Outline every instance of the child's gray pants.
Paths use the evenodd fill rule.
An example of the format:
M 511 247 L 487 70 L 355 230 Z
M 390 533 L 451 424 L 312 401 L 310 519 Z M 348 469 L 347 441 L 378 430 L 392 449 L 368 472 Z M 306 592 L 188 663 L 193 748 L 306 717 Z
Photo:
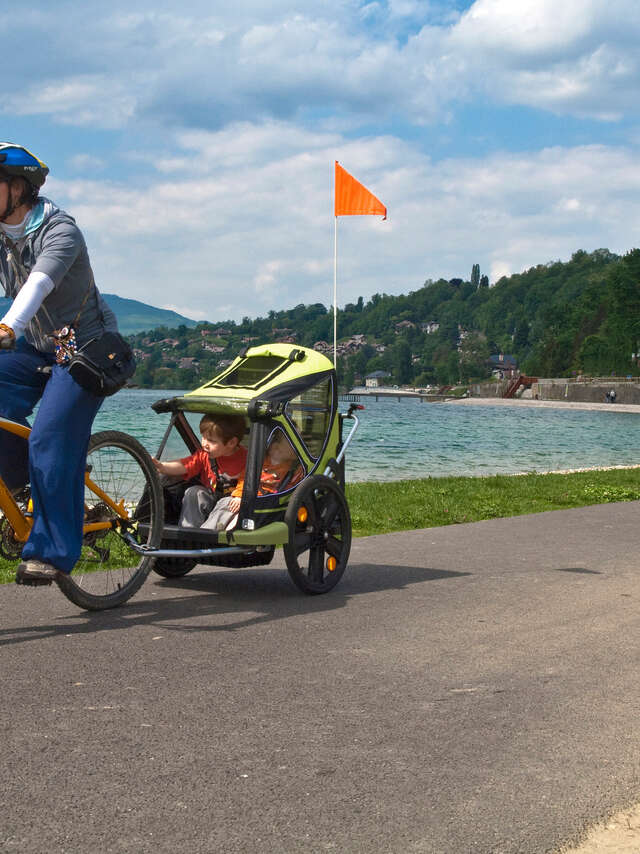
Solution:
M 196 485 L 187 488 L 184 495 L 179 523 L 180 527 L 200 527 L 212 530 L 224 530 L 236 514 L 230 511 L 228 507 L 231 499 L 227 496 L 216 501 L 215 495 L 207 487 Z

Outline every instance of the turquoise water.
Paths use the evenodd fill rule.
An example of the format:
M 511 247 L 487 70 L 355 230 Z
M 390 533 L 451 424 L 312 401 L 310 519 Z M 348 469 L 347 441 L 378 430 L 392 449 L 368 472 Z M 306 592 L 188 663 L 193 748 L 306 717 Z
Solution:
M 640 415 L 625 413 L 484 405 L 426 404 L 415 399 L 366 401 L 366 409 L 360 413 L 360 427 L 347 453 L 347 479 L 351 481 L 384 480 L 450 475 L 479 475 L 640 464 Z M 169 415 L 156 415 L 149 406 L 155 401 L 181 392 L 150 390 L 124 390 L 105 402 L 96 420 L 94 429 L 117 429 L 134 434 L 150 451 L 155 452 L 168 422 Z M 171 456 L 183 455 L 184 447 L 179 440 L 167 448 Z M 341 402 L 341 411 L 349 405 Z

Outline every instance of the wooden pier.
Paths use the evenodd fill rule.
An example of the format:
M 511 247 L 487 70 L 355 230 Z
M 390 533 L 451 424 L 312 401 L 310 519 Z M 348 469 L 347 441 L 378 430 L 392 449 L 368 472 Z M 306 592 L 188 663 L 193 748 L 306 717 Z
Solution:
M 398 389 L 383 387 L 378 388 L 359 388 L 351 390 L 350 392 L 338 395 L 341 401 L 359 402 L 363 399 L 395 399 L 398 401 L 408 398 L 413 399 L 418 399 L 422 402 L 442 402 L 447 399 L 444 395 L 434 394 L 424 394 L 417 392 L 404 389 Z

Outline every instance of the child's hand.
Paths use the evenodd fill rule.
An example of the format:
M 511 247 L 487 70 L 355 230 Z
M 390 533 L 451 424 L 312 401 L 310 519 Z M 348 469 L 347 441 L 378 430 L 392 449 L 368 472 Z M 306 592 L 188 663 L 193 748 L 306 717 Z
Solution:
M 241 502 L 241 497 L 232 497 L 229 502 L 229 506 L 228 507 L 229 511 L 236 514 L 239 510 Z
M 187 470 L 184 464 L 179 460 L 171 460 L 163 462 L 152 456 L 152 461 L 155 468 L 160 474 L 177 477 L 185 475 Z

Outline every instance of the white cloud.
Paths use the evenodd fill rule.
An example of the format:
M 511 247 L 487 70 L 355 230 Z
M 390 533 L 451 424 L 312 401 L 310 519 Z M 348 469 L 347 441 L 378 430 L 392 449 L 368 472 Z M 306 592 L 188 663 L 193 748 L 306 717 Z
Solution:
M 626 110 L 636 111 L 640 72 L 637 48 L 640 24 L 634 0 L 505 0 L 476 0 L 466 12 L 445 21 L 429 3 L 399 0 L 360 7 L 338 0 L 304 4 L 304 14 L 293 1 L 262 5 L 248 1 L 213 9 L 196 0 L 185 0 L 178 15 L 173 4 L 138 5 L 136 14 L 120 2 L 107 6 L 90 3 L 74 9 L 75 29 L 58 26 L 60 9 L 43 6 L 29 21 L 29 39 L 43 44 L 24 65 L 19 31 L 5 48 L 5 89 L 11 93 L 3 108 L 19 115 L 48 115 L 62 123 L 120 129 L 141 122 L 210 129 L 245 120 L 304 120 L 308 125 L 327 114 L 379 125 L 402 113 L 411 123 L 446 121 L 451 106 L 480 92 L 497 104 L 520 104 L 572 115 L 614 120 Z
M 433 163 L 413 146 L 392 137 L 336 142 L 332 135 L 317 139 L 313 149 L 302 134 L 296 151 L 294 129 L 285 123 L 254 129 L 247 125 L 237 129 L 239 147 L 255 153 L 265 139 L 270 152 L 281 137 L 283 154 L 263 162 L 258 154 L 240 169 L 234 160 L 217 156 L 228 147 L 229 131 L 186 136 L 190 151 L 175 150 L 200 164 L 198 177 L 161 174 L 143 191 L 118 184 L 93 181 L 51 182 L 50 195 L 68 208 L 85 231 L 100 288 L 159 305 L 179 305 L 186 316 L 216 320 L 263 315 L 273 308 L 285 308 L 300 303 L 331 303 L 333 278 L 332 165 L 336 158 L 389 207 L 387 223 L 376 217 L 343 217 L 338 221 L 338 276 L 340 305 L 377 292 L 400 293 L 419 288 L 426 278 L 468 277 L 476 262 L 491 279 L 557 258 L 568 258 L 575 250 L 605 247 L 620 253 L 632 248 L 640 231 L 640 165 L 633 149 L 592 146 L 557 148 L 522 154 L 503 153 Z
M 490 282 L 495 283 L 501 278 L 509 275 L 513 272 L 509 263 L 499 259 L 494 259 L 491 263 L 489 276 Z
M 494 277 L 554 258 L 569 257 L 577 248 L 624 251 L 637 242 L 639 177 L 636 157 L 638 113 L 640 19 L 633 0 L 476 0 L 464 14 L 443 0 L 393 0 L 356 4 L 342 0 L 308 0 L 303 6 L 290 0 L 239 0 L 231 6 L 203 0 L 185 0 L 178 11 L 171 0 L 135 4 L 60 1 L 54 8 L 37 0 L 26 23 L 14 25 L 5 46 L 5 98 L 0 108 L 9 132 L 14 117 L 23 128 L 32 123 L 63 152 L 47 186 L 48 193 L 72 212 L 86 233 L 101 288 L 156 304 L 178 305 L 192 317 L 254 316 L 302 302 L 330 302 L 333 274 L 332 162 L 337 159 L 389 207 L 389 221 L 366 216 L 341 219 L 338 230 L 340 303 L 378 292 L 400 293 L 420 286 L 427 277 L 467 277 L 474 262 Z M 425 155 L 435 123 L 444 127 L 462 104 L 479 102 L 483 105 L 521 105 L 572 116 L 625 121 L 626 145 L 564 146 L 514 153 L 505 151 L 433 161 Z M 63 16 L 74 16 L 74 31 L 58 25 Z M 24 43 L 35 46 L 24 62 Z
M 104 159 L 88 153 L 78 153 L 68 159 L 68 163 L 74 171 L 81 172 L 86 172 L 103 171 L 106 167 L 107 163 Z
M 618 119 L 624 109 L 636 109 L 635 97 L 640 79 L 640 67 L 635 46 L 640 35 L 640 21 L 635 4 L 627 0 L 565 0 L 560 4 L 552 0 L 477 0 L 450 31 L 449 40 L 452 51 L 466 58 L 461 77 L 468 76 L 471 89 L 481 88 L 495 100 L 547 109 L 559 113 L 609 120 Z
M 96 126 L 102 128 L 115 128 L 127 123 L 135 113 L 136 99 L 132 92 L 132 87 L 121 80 L 111 79 L 106 75 L 81 75 L 57 79 L 44 84 L 33 84 L 28 89 L 17 94 L 8 94 L 5 99 L 5 109 L 17 115 L 49 115 L 64 124 Z
M 254 278 L 255 291 L 259 293 L 264 290 L 275 285 L 279 274 L 283 271 L 284 265 L 281 260 L 270 260 L 261 264 Z
M 467 45 L 474 42 L 478 49 L 505 52 L 511 55 L 565 54 L 567 47 L 584 38 L 591 28 L 594 13 L 601 4 L 592 0 L 565 0 L 560 4 L 552 0 L 518 0 L 517 4 L 510 0 L 477 0 L 463 16 L 455 28 L 455 37 Z

